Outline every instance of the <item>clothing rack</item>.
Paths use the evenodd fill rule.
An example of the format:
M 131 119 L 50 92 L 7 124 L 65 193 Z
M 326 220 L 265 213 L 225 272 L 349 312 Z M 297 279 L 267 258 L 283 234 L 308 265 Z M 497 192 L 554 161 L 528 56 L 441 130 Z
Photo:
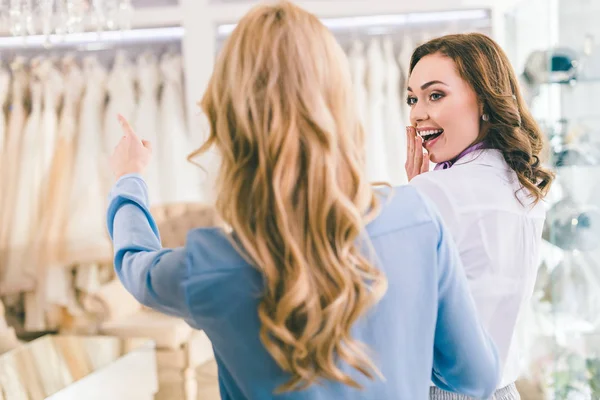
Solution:
M 446 24 L 454 25 L 458 24 L 473 23 L 479 26 L 483 24 L 488 28 L 491 24 L 491 10 L 487 9 L 470 9 L 468 10 L 458 10 L 427 12 L 421 12 L 398 14 L 364 16 L 331 18 L 321 18 L 322 23 L 336 35 L 359 31 L 374 32 L 378 34 L 385 33 L 390 33 L 399 30 L 434 27 Z M 236 24 L 222 24 L 217 27 L 217 37 L 221 40 L 228 36 L 235 28 Z
M 51 37 L 52 45 L 47 47 L 44 36 L 34 36 L 27 38 L 26 45 L 22 45 L 25 38 L 13 37 L 0 37 L 0 60 L 7 64 L 19 59 L 23 64 L 37 57 L 43 57 L 57 60 L 67 57 L 80 61 L 89 56 L 96 56 L 105 67 L 111 67 L 116 54 L 120 51 L 125 51 L 131 60 L 146 52 L 157 54 L 173 53 L 181 54 L 181 40 L 183 36 L 183 27 L 170 27 L 168 28 L 136 29 L 121 32 L 113 31 L 100 33 L 90 32 L 79 34 L 70 34 L 63 38 Z
M 78 51 L 95 50 L 111 47 L 121 46 L 134 44 L 137 45 L 147 43 L 171 43 L 175 41 L 181 41 L 184 34 L 184 28 L 180 27 L 162 27 L 158 28 L 136 29 L 121 31 L 110 31 L 77 33 L 64 35 L 38 35 L 23 37 L 0 37 L 0 50 L 12 49 L 25 50 L 36 50 L 45 49 L 45 50 L 71 48 Z

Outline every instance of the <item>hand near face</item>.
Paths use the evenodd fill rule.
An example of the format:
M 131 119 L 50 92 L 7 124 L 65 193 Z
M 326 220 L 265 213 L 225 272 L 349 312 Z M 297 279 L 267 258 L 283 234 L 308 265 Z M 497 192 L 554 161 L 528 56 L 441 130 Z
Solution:
M 152 152 L 151 143 L 145 140 L 141 140 L 135 133 L 127 121 L 123 116 L 119 115 L 118 119 L 122 127 L 124 134 L 114 151 L 110 161 L 113 172 L 117 179 L 127 174 L 136 173 L 143 173 L 150 162 Z
M 409 181 L 419 174 L 429 171 L 429 166 L 430 162 L 429 155 L 426 151 L 424 151 L 422 138 L 416 134 L 416 130 L 413 126 L 409 126 L 406 128 L 407 142 L 407 156 L 405 166 L 406 173 Z

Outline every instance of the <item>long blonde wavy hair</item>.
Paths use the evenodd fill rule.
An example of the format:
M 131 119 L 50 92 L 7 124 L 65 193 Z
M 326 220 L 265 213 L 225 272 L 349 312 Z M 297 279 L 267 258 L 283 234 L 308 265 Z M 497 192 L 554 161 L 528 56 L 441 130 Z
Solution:
M 372 379 L 378 372 L 368 355 L 365 346 L 352 338 L 350 332 L 353 323 L 383 296 L 387 286 L 386 277 L 372 264 L 369 253 L 363 254 L 365 225 L 379 212 L 379 202 L 364 174 L 363 132 L 355 105 L 346 57 L 332 35 L 316 17 L 286 1 L 257 6 L 242 19 L 225 44 L 200 105 L 208 118 L 211 130 L 208 140 L 190 158 L 202 153 L 215 144 L 222 158 L 217 180 L 216 208 L 223 221 L 232 228 L 232 239 L 239 244 L 246 256 L 264 276 L 265 290 L 258 311 L 261 323 L 260 339 L 278 365 L 292 376 L 277 392 L 301 390 L 323 379 L 360 387 L 338 364 L 345 363 Z

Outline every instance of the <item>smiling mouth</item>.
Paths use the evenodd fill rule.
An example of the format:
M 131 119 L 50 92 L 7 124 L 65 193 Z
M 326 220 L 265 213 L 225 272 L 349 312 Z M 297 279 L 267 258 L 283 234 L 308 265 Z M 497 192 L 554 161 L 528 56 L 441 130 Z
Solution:
M 442 128 L 437 130 L 430 130 L 422 131 L 418 132 L 419 135 L 423 140 L 425 142 L 435 139 L 441 135 L 444 132 Z

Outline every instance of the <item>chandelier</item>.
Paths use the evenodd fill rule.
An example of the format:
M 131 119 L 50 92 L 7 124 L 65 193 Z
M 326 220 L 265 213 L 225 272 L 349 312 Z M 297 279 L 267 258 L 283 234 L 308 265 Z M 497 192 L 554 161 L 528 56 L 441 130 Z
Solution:
M 43 35 L 48 38 L 52 35 L 63 36 L 67 34 L 80 33 L 90 29 L 99 32 L 106 30 L 130 30 L 133 11 L 132 0 L 0 0 L 0 7 L 2 30 L 7 31 L 14 36 L 24 36 Z

